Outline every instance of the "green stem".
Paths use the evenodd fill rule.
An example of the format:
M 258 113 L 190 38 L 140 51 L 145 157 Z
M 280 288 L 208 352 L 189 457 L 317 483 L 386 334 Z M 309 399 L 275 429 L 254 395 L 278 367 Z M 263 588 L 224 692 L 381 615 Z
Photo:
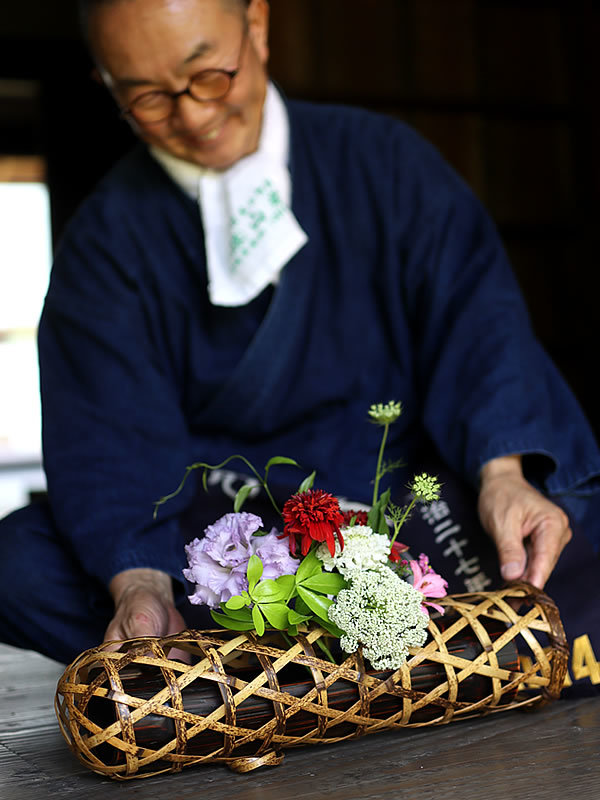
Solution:
M 290 648 L 299 643 L 294 640 L 284 631 L 278 631 L 282 636 Z M 311 668 L 306 665 L 302 665 L 304 669 L 308 672 L 308 675 L 313 679 L 313 674 Z
M 316 643 L 320 649 L 324 652 L 327 657 L 329 661 L 335 664 L 337 663 L 334 658 L 331 652 L 321 639 L 316 639 Z
M 389 423 L 384 424 L 384 431 L 383 433 L 379 451 L 375 478 L 372 505 L 374 506 L 377 502 L 378 498 L 379 486 L 380 480 L 382 476 L 382 463 L 389 427 Z
M 235 459 L 239 459 L 249 467 L 265 491 L 277 514 L 281 517 L 281 512 L 272 495 L 267 484 L 266 477 L 262 477 L 248 459 L 241 455 L 237 454 L 230 456 L 220 463 L 216 465 L 212 465 L 202 462 L 197 462 L 187 467 L 183 477 L 179 485 L 175 491 L 161 498 L 154 503 L 154 511 L 153 518 L 156 519 L 159 507 L 175 497 L 182 491 L 189 476 L 192 471 L 199 468 L 206 470 L 218 470 L 225 466 L 231 461 Z
M 413 508 L 416 502 L 416 498 L 414 496 L 399 521 L 394 521 L 394 534 L 391 540 L 390 544 L 393 545 L 402 526 L 406 520 Z
M 277 505 L 269 489 L 267 480 L 269 468 L 266 468 L 264 478 L 260 477 L 254 468 L 250 463 L 246 461 L 246 462 L 254 472 L 257 477 L 270 500 L 277 514 L 280 516 L 283 514 Z

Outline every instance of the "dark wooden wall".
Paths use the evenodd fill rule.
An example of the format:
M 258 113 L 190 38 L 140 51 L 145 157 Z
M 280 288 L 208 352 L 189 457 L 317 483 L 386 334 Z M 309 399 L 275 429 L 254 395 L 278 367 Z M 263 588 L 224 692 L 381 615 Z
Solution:
M 599 288 L 597 238 L 600 204 L 600 119 L 598 107 L 600 8 L 595 0 L 272 0 L 271 73 L 290 96 L 362 105 L 400 117 L 416 127 L 437 146 L 481 198 L 498 225 L 526 297 L 537 332 L 579 396 L 595 428 L 600 433 L 600 410 L 596 403 L 595 372 L 600 327 L 596 307 Z M 48 159 L 56 235 L 78 202 L 113 160 L 131 144 L 131 136 L 101 89 L 90 82 L 88 59 L 77 38 L 73 3 L 24 0 L 15 8 L 0 9 L 0 78 L 35 78 L 41 82 L 40 102 L 36 106 L 2 101 L 0 150 L 43 150 Z
M 289 93 L 302 97 L 356 103 L 389 113 L 410 122 L 437 146 L 481 198 L 498 225 L 532 313 L 535 328 L 583 402 L 598 432 L 600 423 L 595 377 L 600 328 L 596 311 L 600 286 L 598 244 L 600 201 L 600 118 L 599 111 L 600 49 L 600 4 L 575 0 L 363 0 L 282 0 L 273 3 L 272 71 Z

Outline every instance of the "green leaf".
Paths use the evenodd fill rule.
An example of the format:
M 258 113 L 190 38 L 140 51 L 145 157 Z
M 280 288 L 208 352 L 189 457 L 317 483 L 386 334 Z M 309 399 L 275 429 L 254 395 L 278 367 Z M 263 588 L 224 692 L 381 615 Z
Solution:
M 282 631 L 288 627 L 288 607 L 282 603 L 267 603 L 263 604 L 260 604 L 260 609 L 271 626 Z
M 301 466 L 293 459 L 287 457 L 279 456 L 275 456 L 270 459 L 265 466 L 265 473 L 273 466 L 278 465 L 289 465 L 299 467 Z
M 285 574 L 276 579 L 275 582 L 277 586 L 281 588 L 284 593 L 284 597 L 286 602 L 294 596 L 295 592 L 295 575 Z
M 251 630 L 255 628 L 253 621 L 240 621 L 211 610 L 211 616 L 216 623 L 221 626 L 232 630 L 241 631 Z
M 265 625 L 264 618 L 260 610 L 258 605 L 254 605 L 252 609 L 252 618 L 255 630 L 259 636 L 263 636 L 265 629 Z
M 254 537 L 263 537 L 268 535 L 268 532 L 264 530 L 258 530 L 252 533 L 253 538 Z
M 300 485 L 297 491 L 298 494 L 303 493 L 309 490 L 313 487 L 316 476 L 316 471 L 313 471 L 310 475 L 305 478 Z
M 298 629 L 296 625 L 290 625 L 287 630 L 288 634 L 293 637 L 297 635 L 298 633 Z
M 334 636 L 338 638 L 344 635 L 344 632 L 335 625 L 329 618 L 325 621 L 322 617 L 319 624 L 326 630 Z
M 306 603 L 312 612 L 321 619 L 327 621 L 329 620 L 327 613 L 329 607 L 332 603 L 332 600 L 322 595 L 317 594 L 299 585 L 298 590 L 300 596 Z
M 257 602 L 276 602 L 281 600 L 285 597 L 285 592 L 283 588 L 279 587 L 275 581 L 271 579 L 266 579 L 254 587 L 254 588 L 251 592 L 252 599 Z
M 240 595 L 236 595 L 238 596 L 233 596 L 225 603 L 225 607 L 228 609 L 236 610 L 240 609 L 246 605 L 244 598 Z
M 312 617 L 312 613 L 310 609 L 306 603 L 298 596 L 295 601 L 295 605 L 294 607 L 296 612 L 301 615 L 304 616 Z
M 384 513 L 390 500 L 391 493 L 391 489 L 389 487 L 381 496 L 379 502 L 381 505 L 381 509 Z
M 291 625 L 297 625 L 307 621 L 312 618 L 312 614 L 302 614 L 298 613 L 295 609 L 290 609 L 289 611 L 288 618 Z
M 380 510 L 377 503 L 370 510 L 367 516 L 367 524 L 374 532 L 378 532 L 380 523 Z
M 245 502 L 249 495 L 255 487 L 251 485 L 246 484 L 241 487 L 236 494 L 234 501 L 234 512 L 236 513 L 240 512 Z
M 296 573 L 295 577 L 297 585 L 318 572 L 322 571 L 322 563 L 316 555 L 314 550 L 311 550 L 304 558 L 300 564 Z
M 247 576 L 249 584 L 249 589 L 251 594 L 256 584 L 262 575 L 263 571 L 263 566 L 262 562 L 258 556 L 252 555 L 248 561 L 247 572 Z
M 368 516 L 368 524 L 374 532 L 387 535 L 389 532 L 388 526 L 385 517 L 385 511 L 390 499 L 390 489 L 388 488 L 380 497 L 370 510 Z
M 328 594 L 337 595 L 339 591 L 347 586 L 346 580 L 338 572 L 328 572 L 324 571 L 319 574 L 314 575 L 302 582 L 302 586 L 308 589 L 324 594 Z
M 234 620 L 250 622 L 252 621 L 251 609 L 245 606 L 239 610 L 229 609 L 225 608 L 223 611 L 224 615 Z
M 367 516 L 367 524 L 374 532 L 378 532 L 379 528 L 380 521 L 381 515 L 381 497 L 371 508 Z

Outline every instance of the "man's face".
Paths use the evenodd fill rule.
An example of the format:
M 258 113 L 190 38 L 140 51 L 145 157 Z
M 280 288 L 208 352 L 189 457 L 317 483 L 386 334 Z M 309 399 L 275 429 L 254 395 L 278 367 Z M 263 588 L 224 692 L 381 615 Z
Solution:
M 198 102 L 186 94 L 177 99 L 172 116 L 160 122 L 132 125 L 141 139 L 189 162 L 216 169 L 223 169 L 256 150 L 260 134 L 266 85 L 268 10 L 266 0 L 252 0 L 247 11 L 248 31 L 244 42 L 246 19 L 244 8 L 225 0 L 119 0 L 98 7 L 90 20 L 90 38 L 93 51 L 104 80 L 121 107 L 128 108 L 136 98 L 149 91 L 179 92 L 185 89 L 191 76 L 205 69 L 239 70 L 227 95 L 218 101 Z

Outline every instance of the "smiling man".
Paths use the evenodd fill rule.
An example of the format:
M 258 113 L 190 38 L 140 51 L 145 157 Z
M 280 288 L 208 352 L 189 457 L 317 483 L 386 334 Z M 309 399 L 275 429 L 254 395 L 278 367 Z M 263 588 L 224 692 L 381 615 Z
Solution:
M 390 433 L 388 456 L 421 470 L 425 453 L 433 446 L 452 497 L 453 480 L 471 487 L 464 494 L 495 545 L 501 576 L 545 585 L 576 528 L 567 550 L 585 568 L 596 565 L 597 526 L 581 534 L 580 523 L 597 506 L 600 454 L 580 407 L 533 335 L 524 304 L 492 223 L 470 191 L 429 145 L 403 123 L 361 110 L 288 101 L 267 78 L 268 5 L 265 0 L 84 0 L 81 4 L 86 35 L 102 79 L 141 142 L 115 166 L 74 216 L 58 250 L 40 327 L 40 355 L 48 502 L 17 512 L 2 522 L 0 634 L 7 643 L 34 648 L 65 661 L 102 639 L 173 632 L 194 621 L 181 578 L 185 544 L 216 518 L 215 499 L 183 492 L 153 521 L 152 503 L 178 485 L 186 465 L 199 459 L 215 463 L 238 451 L 258 465 L 283 452 L 318 473 L 319 487 L 368 503 L 379 439 L 364 420 L 370 403 L 401 398 L 406 411 Z M 453 591 L 487 581 L 447 515 L 442 528 L 433 527 L 442 558 L 456 557 Z M 399 469 L 392 484 L 397 498 L 410 475 Z M 485 536 L 476 519 L 469 530 L 483 547 Z
M 247 10 L 244 0 L 201 4 L 193 0 L 179 0 L 175 2 L 117 2 L 109 0 L 94 4 L 88 12 L 89 41 L 103 79 L 140 138 L 180 159 L 212 169 L 224 170 L 258 148 L 267 82 L 266 66 L 267 56 L 268 7 L 265 2 L 253 2 Z

